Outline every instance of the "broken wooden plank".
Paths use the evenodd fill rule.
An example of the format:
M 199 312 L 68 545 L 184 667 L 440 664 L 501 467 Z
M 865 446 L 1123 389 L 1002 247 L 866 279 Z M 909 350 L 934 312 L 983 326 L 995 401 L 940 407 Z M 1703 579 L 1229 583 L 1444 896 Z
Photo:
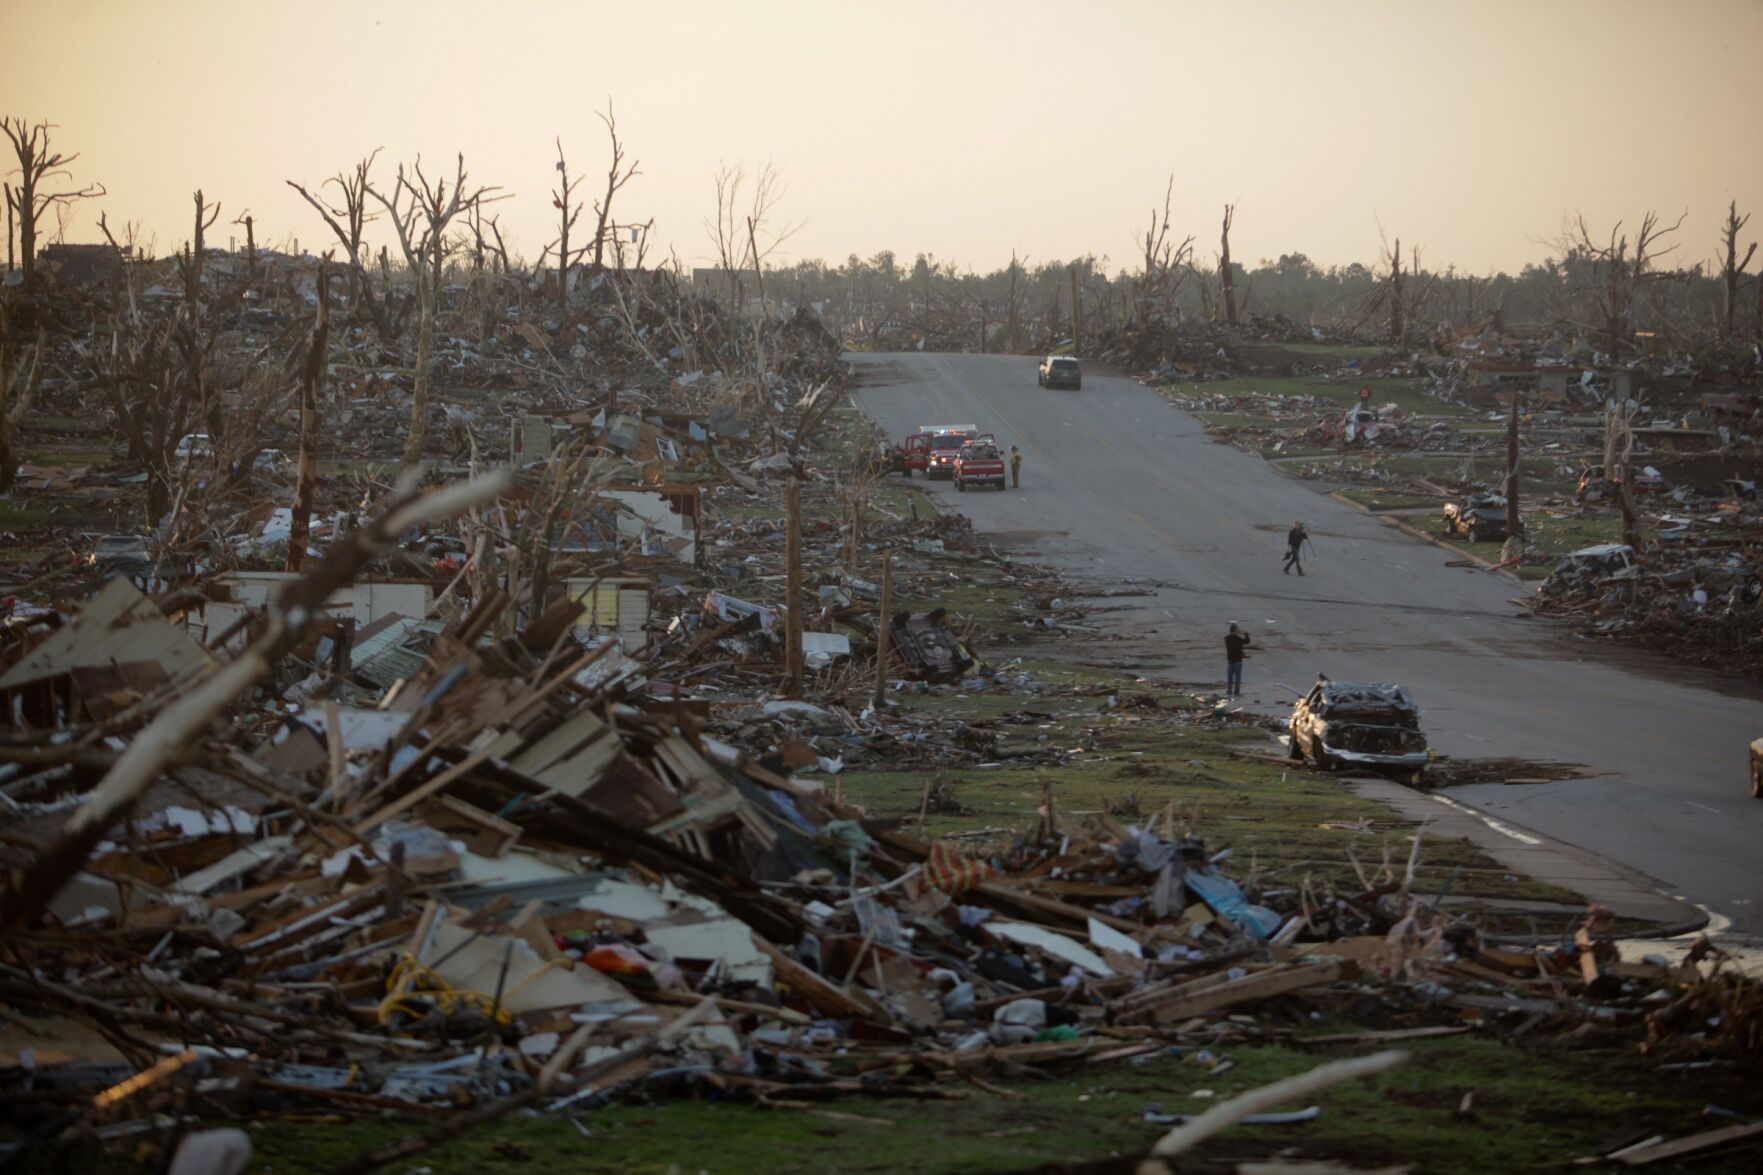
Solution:
M 866 997 L 843 988 L 803 965 L 787 953 L 754 934 L 754 943 L 773 963 L 778 979 L 786 984 L 812 1006 L 828 1015 L 872 1017 L 885 1021 L 889 1018 L 881 1008 Z
M 1411 1029 L 1375 1031 L 1334 1034 L 1307 1037 L 1293 1036 L 1290 1043 L 1301 1046 L 1343 1045 L 1438 1038 L 1466 1034 L 1473 1030 L 1472 1026 L 1435 1026 Z
M 1179 990 L 1118 1020 L 1128 1023 L 1171 1023 L 1242 1004 L 1253 1002 L 1335 982 L 1343 976 L 1344 964 L 1336 960 L 1312 965 L 1245 976 L 1195 992 L 1185 993 Z
M 1763 1122 L 1729 1126 L 1688 1136 L 1677 1140 L 1619 1152 L 1609 1157 L 1624 1165 L 1631 1166 L 1644 1165 L 1672 1160 L 1702 1153 L 1731 1144 L 1754 1139 L 1763 1139 Z

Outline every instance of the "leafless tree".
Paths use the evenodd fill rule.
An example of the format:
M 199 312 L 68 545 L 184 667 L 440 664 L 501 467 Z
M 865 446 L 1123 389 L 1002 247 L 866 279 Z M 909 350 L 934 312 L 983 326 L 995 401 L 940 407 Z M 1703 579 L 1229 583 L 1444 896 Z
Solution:
M 1173 174 L 1166 185 L 1165 199 L 1160 219 L 1155 206 L 1151 211 L 1149 224 L 1142 241 L 1142 271 L 1133 278 L 1134 320 L 1141 323 L 1148 320 L 1153 307 L 1159 307 L 1166 313 L 1172 310 L 1185 268 L 1191 259 L 1194 238 L 1190 235 L 1178 243 L 1170 238 L 1169 222 L 1173 191 Z
M 420 463 L 428 404 L 434 332 L 449 226 L 462 210 L 482 201 L 498 188 L 482 186 L 470 190 L 462 153 L 457 156 L 456 175 L 450 187 L 444 177 L 428 182 L 418 157 L 408 172 L 401 164 L 389 197 L 370 184 L 364 189 L 384 207 L 393 226 L 418 293 L 420 314 L 416 366 L 413 376 L 412 418 L 403 458 L 406 468 Z
M 218 202 L 209 206 L 205 201 L 203 192 L 199 189 L 193 193 L 194 211 L 193 240 L 187 244 L 180 265 L 184 283 L 186 304 L 192 308 L 199 308 L 203 300 L 202 278 L 205 260 L 205 233 L 217 220 L 221 207 Z
M 1724 297 L 1723 304 L 1723 334 L 1730 339 L 1735 330 L 1736 312 L 1740 279 L 1758 246 L 1755 241 L 1749 245 L 1742 259 L 1737 258 L 1738 235 L 1750 218 L 1749 212 L 1741 218 L 1736 211 L 1736 201 L 1731 201 L 1728 216 L 1722 227 L 1721 242 L 1724 253 L 1722 271 Z
M 1674 251 L 1677 245 L 1663 246 L 1663 239 L 1676 231 L 1688 214 L 1682 215 L 1670 226 L 1661 226 L 1657 213 L 1645 213 L 1630 249 L 1630 240 L 1621 230 L 1621 221 L 1612 227 L 1607 239 L 1594 240 L 1581 213 L 1570 220 L 1555 245 L 1564 253 L 1578 253 L 1590 266 L 1594 284 L 1590 294 L 1611 359 L 1619 362 L 1623 349 L 1632 349 L 1633 309 L 1638 292 L 1647 285 L 1682 277 L 1677 271 L 1656 268 L 1658 260 Z
M 1229 239 L 1234 217 L 1234 205 L 1226 204 L 1224 208 L 1221 235 L 1221 248 L 1219 264 L 1219 271 L 1227 326 L 1235 327 L 1238 323 L 1238 310 L 1236 298 Z
M 53 209 L 59 213 L 77 201 L 107 195 L 103 184 L 93 183 L 77 189 L 45 190 L 45 184 L 72 177 L 67 167 L 80 155 L 64 155 L 52 149 L 50 132 L 55 128 L 44 120 L 31 125 L 23 117 L 0 117 L 0 130 L 10 143 L 17 161 L 18 183 L 5 188 L 8 207 L 16 218 L 24 292 L 30 296 L 36 289 L 35 263 L 36 243 L 41 216 Z
M 558 210 L 559 224 L 559 237 L 544 248 L 539 263 L 554 250 L 557 256 L 557 302 L 560 307 L 568 307 L 568 269 L 577 259 L 598 245 L 598 241 L 571 252 L 570 234 L 583 206 L 574 200 L 574 190 L 583 181 L 581 176 L 571 180 L 559 136 L 556 141 L 558 153 L 556 168 L 559 177 L 557 185 L 552 192 L 553 205 Z
M 758 274 L 777 249 L 802 226 L 794 222 L 774 223 L 776 209 L 784 193 L 781 173 L 768 163 L 754 178 L 751 197 L 743 209 L 743 190 L 749 177 L 740 163 L 720 167 L 715 177 L 717 212 L 715 221 L 705 225 L 715 247 L 717 260 L 730 286 L 730 299 L 737 312 L 744 304 L 744 271 L 750 267 Z
M 194 341 L 193 307 L 172 319 L 146 324 L 113 321 L 109 349 L 98 354 L 93 362 L 98 384 L 131 455 L 145 470 L 148 522 L 156 526 L 170 507 L 172 488 L 181 471 L 173 450 L 200 415 L 202 387 L 200 378 L 193 378 L 186 358 L 199 348 Z
M 594 249 L 594 268 L 596 272 L 604 268 L 605 249 L 609 238 L 616 238 L 619 226 L 612 216 L 613 201 L 618 192 L 635 176 L 639 174 L 639 161 L 632 160 L 627 166 L 624 161 L 624 147 L 619 137 L 612 103 L 609 99 L 606 113 L 598 115 L 607 128 L 611 150 L 604 194 L 594 205 L 597 221 Z
M 341 172 L 325 181 L 319 190 L 335 185 L 340 196 L 341 206 L 330 204 L 291 179 L 286 182 L 314 208 L 337 238 L 350 262 L 348 274 L 348 295 L 351 312 L 358 305 L 365 306 L 378 334 L 385 339 L 390 332 L 385 313 L 374 296 L 363 250 L 364 226 L 378 218 L 369 212 L 368 197 L 371 169 L 381 148 L 377 148 L 357 163 L 350 173 Z
M 254 234 L 254 220 L 249 211 L 248 209 L 231 223 L 244 226 L 246 235 L 247 280 L 254 282 L 257 276 L 258 256 Z
M 15 432 L 29 410 L 35 394 L 41 382 L 44 357 L 47 349 L 46 327 L 40 325 L 34 347 L 29 351 L 28 360 L 15 353 L 8 314 L 0 313 L 0 494 L 11 492 L 15 485 L 17 464 L 13 442 Z

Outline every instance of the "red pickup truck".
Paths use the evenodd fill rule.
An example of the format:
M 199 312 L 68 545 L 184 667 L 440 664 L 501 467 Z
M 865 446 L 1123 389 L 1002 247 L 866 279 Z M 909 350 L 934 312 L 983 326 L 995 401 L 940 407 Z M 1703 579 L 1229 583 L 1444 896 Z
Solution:
M 1007 488 L 1004 459 L 993 437 L 986 435 L 969 441 L 958 450 L 953 473 L 956 489 L 964 493 L 969 484 L 990 484 L 1001 490 Z

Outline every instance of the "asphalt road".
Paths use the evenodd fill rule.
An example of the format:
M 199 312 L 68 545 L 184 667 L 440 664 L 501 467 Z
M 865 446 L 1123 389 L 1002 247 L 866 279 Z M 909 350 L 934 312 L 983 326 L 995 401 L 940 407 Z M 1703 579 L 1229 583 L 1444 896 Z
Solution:
M 1529 618 L 1513 601 L 1526 589 L 1490 572 L 1447 567 L 1448 551 L 1400 532 L 1243 452 L 1208 440 L 1200 423 L 1134 381 L 1087 372 L 1081 392 L 1040 390 L 1032 357 L 902 354 L 852 356 L 868 370 L 859 401 L 894 439 L 931 423 L 974 423 L 1024 450 L 1022 489 L 957 493 L 948 482 L 931 483 L 982 530 L 1032 544 L 1036 556 L 1085 584 L 1156 586 L 1153 597 L 1085 602 L 1126 607 L 1100 618 L 1143 671 L 1222 689 L 1225 625 L 1234 620 L 1254 636 L 1244 684 L 1249 704 L 1270 713 L 1286 713 L 1292 697 L 1279 684 L 1305 691 L 1320 671 L 1339 681 L 1398 681 L 1415 694 L 1433 748 L 1456 758 L 1519 758 L 1582 765 L 1593 777 L 1546 784 L 1485 784 L 1452 789 L 1451 798 L 1474 805 L 1516 840 L 1529 828 L 1622 862 L 1748 933 L 1763 932 L 1763 804 L 1747 793 L 1746 746 L 1763 731 L 1763 692 L 1573 636 L 1556 625 Z M 1305 520 L 1314 544 L 1302 578 L 1280 572 L 1285 531 L 1295 519 Z

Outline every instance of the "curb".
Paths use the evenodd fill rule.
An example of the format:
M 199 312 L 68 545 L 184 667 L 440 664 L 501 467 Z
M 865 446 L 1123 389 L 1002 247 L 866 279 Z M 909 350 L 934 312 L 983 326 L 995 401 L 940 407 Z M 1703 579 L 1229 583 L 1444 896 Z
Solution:
M 1327 496 L 1375 518 L 1383 525 L 1392 526 L 1406 534 L 1424 540 L 1480 567 L 1485 570 L 1501 576 L 1516 584 L 1522 585 L 1527 582 L 1512 572 L 1466 550 L 1456 544 L 1406 523 L 1395 517 L 1375 511 L 1337 491 L 1329 491 Z

